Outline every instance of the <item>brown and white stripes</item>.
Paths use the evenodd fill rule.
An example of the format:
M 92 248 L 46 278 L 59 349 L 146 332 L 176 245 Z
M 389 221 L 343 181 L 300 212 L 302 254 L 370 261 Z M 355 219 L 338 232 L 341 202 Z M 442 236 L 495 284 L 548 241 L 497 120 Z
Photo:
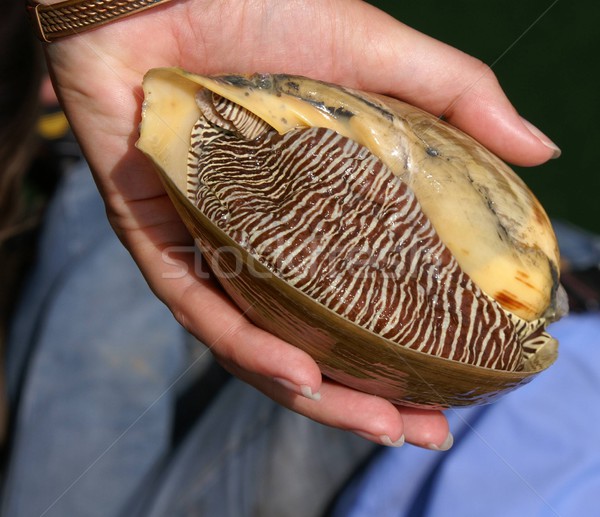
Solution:
M 406 347 L 451 359 L 492 368 L 516 370 L 522 359 L 522 351 L 515 325 L 503 310 L 480 290 L 460 268 L 423 213 L 414 194 L 373 155 L 362 146 L 330 130 L 319 128 L 296 129 L 282 136 L 254 120 L 244 120 L 243 111 L 220 105 L 218 101 L 211 107 L 204 107 L 202 117 L 193 129 L 189 166 L 188 193 L 202 212 L 275 274 L 338 314 L 365 328 Z

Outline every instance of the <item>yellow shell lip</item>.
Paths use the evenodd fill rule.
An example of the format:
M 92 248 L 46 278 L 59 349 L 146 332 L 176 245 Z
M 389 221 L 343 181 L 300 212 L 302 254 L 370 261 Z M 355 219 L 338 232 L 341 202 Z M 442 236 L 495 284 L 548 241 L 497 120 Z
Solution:
M 147 74 L 144 83 L 145 98 L 140 138 L 137 145 L 156 165 L 169 193 L 191 233 L 200 241 L 214 238 L 214 245 L 232 245 L 223 235 L 197 215 L 187 199 L 187 161 L 191 128 L 202 114 L 195 100 L 198 90 L 204 88 L 241 105 L 267 122 L 282 134 L 304 125 L 329 128 L 363 145 L 380 158 L 388 156 L 386 165 L 412 189 L 441 238 L 460 262 L 461 253 L 476 264 L 468 273 L 491 299 L 499 292 L 513 304 L 515 300 L 526 307 L 524 314 L 512 314 L 517 324 L 529 328 L 545 324 L 542 320 L 555 311 L 558 288 L 557 247 L 547 216 L 521 181 L 496 158 L 477 146 L 469 163 L 477 170 L 465 178 L 461 147 L 475 145 L 471 139 L 442 123 L 432 121 L 420 111 L 393 100 L 338 87 L 333 95 L 329 84 L 294 76 L 259 74 L 248 76 L 223 75 L 215 78 L 200 76 L 176 69 L 154 69 Z M 550 366 L 556 357 L 557 342 L 542 332 L 540 348 L 522 371 L 501 371 L 464 363 L 401 347 L 322 307 L 315 316 L 306 309 L 316 303 L 295 288 L 276 278 L 263 285 L 280 286 L 270 294 L 252 292 L 253 278 L 227 279 L 223 284 L 234 300 L 257 307 L 259 325 L 309 352 L 329 376 L 352 386 L 399 402 L 430 407 L 443 407 L 488 402 L 528 381 L 536 374 Z M 496 236 L 502 228 L 502 242 L 509 245 L 479 256 L 479 248 L 490 249 L 489 228 Z M 444 194 L 448 189 L 462 192 L 466 184 L 478 185 L 457 203 L 449 203 Z M 294 323 L 277 322 L 282 308 L 299 306 L 297 313 L 290 309 Z M 483 218 L 483 231 L 469 232 L 461 222 Z M 500 167 L 500 172 L 492 174 L 494 185 L 481 187 L 481 177 L 489 173 L 489 167 Z M 322 349 L 303 340 L 303 333 L 315 337 Z M 510 203 L 503 203 L 495 192 L 513 197 Z M 512 219 L 510 209 L 520 203 L 525 204 Z M 413 131 L 414 138 L 398 138 L 399 132 Z M 315 328 L 328 337 L 321 342 L 314 336 Z M 462 209 L 475 199 L 477 208 L 469 212 Z M 287 327 L 313 329 L 287 333 Z M 451 180 L 457 175 L 462 179 L 455 186 Z M 270 303 L 281 308 L 272 314 Z M 353 366 L 349 366 L 344 357 L 352 357 Z M 495 208 L 481 216 L 481 209 Z

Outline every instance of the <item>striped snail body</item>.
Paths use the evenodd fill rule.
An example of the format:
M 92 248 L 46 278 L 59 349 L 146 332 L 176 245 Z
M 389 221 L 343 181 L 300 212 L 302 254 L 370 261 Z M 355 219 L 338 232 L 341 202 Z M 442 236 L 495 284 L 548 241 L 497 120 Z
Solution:
M 463 133 L 420 110 L 396 100 L 296 76 L 269 75 L 205 77 L 167 68 L 150 70 L 144 80 L 145 99 L 138 147 L 154 162 L 179 213 L 227 293 L 256 324 L 310 353 L 327 376 L 350 386 L 400 403 L 426 407 L 464 406 L 489 402 L 532 379 L 555 360 L 558 344 L 544 329 L 567 310 L 558 272 L 559 257 L 555 237 L 544 210 L 522 181 L 500 160 Z

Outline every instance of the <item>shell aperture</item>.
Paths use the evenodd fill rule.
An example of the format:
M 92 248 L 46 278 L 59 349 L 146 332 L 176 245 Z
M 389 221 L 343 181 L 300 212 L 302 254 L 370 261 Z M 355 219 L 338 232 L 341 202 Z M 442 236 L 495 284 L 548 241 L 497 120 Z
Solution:
M 296 129 L 280 135 L 273 129 L 252 140 L 245 140 L 237 134 L 223 131 L 210 124 L 200 123 L 194 127 L 191 159 L 189 193 L 201 211 L 274 273 L 327 307 L 363 327 L 393 341 L 421 351 L 492 368 L 514 369 L 521 360 L 519 342 L 509 319 L 461 270 L 420 209 L 413 193 L 372 154 L 354 142 L 330 130 L 319 128 Z M 477 323 L 482 317 L 489 323 L 485 326 Z
M 555 342 L 544 332 L 545 318 L 553 312 L 558 288 L 554 237 L 536 202 L 532 209 L 528 190 L 502 170 L 486 188 L 484 170 L 497 160 L 482 151 L 469 149 L 472 140 L 417 110 L 392 100 L 297 77 L 264 75 L 249 77 L 229 76 L 209 78 L 176 71 L 169 84 L 180 82 L 187 97 L 191 94 L 195 109 L 175 117 L 177 125 L 184 118 L 188 142 L 161 143 L 168 137 L 148 128 L 138 144 L 161 168 L 179 171 L 170 178 L 210 220 L 272 272 L 340 316 L 403 347 L 473 365 L 511 371 L 538 367 L 531 360 L 544 347 L 551 357 Z M 466 217 L 479 213 L 481 203 L 509 213 L 511 203 L 524 205 L 511 232 L 527 226 L 535 211 L 538 221 L 536 240 L 531 246 L 537 255 L 531 262 L 534 271 L 543 270 L 539 278 L 526 277 L 544 297 L 524 318 L 486 290 L 489 282 L 480 285 L 474 268 L 465 268 L 450 233 L 439 230 L 440 219 L 453 220 L 452 206 L 470 204 L 462 199 L 442 203 L 445 218 L 434 212 L 440 200 L 427 195 L 453 169 L 467 168 L 479 203 Z M 494 269 L 522 271 L 519 255 L 531 255 L 507 238 L 507 265 L 495 263 Z M 494 243 L 479 242 L 477 230 L 468 233 L 462 226 L 459 233 L 468 234 L 458 247 L 481 246 L 496 259 L 500 255 Z M 169 111 L 179 110 L 176 92 L 169 102 Z M 509 203 L 499 201 L 507 190 L 515 191 Z M 441 197 L 454 188 L 442 185 L 438 190 Z M 519 290 L 504 290 L 519 300 Z M 149 103 L 152 97 L 154 85 L 146 90 Z M 502 215 L 502 226 L 507 226 L 508 216 Z M 433 217 L 423 206 L 433 206 Z M 454 182 L 460 195 L 462 183 Z

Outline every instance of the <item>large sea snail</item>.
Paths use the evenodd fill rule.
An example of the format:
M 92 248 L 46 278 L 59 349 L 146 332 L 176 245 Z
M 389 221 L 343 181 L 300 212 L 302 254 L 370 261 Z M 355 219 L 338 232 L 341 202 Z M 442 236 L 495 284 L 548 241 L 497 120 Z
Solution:
M 148 71 L 143 84 L 145 98 L 138 146 L 155 164 L 176 207 L 226 291 L 253 322 L 310 353 L 328 376 L 348 385 L 408 405 L 444 407 L 485 403 L 528 381 L 555 361 L 558 343 L 545 332 L 546 325 L 566 312 L 565 296 L 559 284 L 558 249 L 549 220 L 538 201 L 512 170 L 471 138 L 438 119 L 400 101 L 296 76 L 259 74 L 206 77 L 166 68 Z

